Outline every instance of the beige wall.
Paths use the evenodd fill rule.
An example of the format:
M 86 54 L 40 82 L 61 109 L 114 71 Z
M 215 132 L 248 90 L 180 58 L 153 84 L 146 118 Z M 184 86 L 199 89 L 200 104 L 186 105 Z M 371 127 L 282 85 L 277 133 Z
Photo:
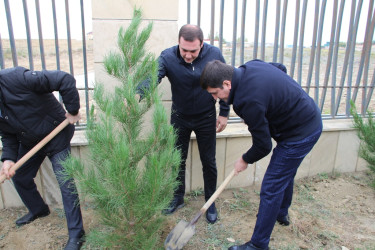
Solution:
M 146 26 L 149 22 L 153 22 L 153 30 L 149 39 L 146 45 L 147 49 L 157 57 L 164 49 L 177 44 L 178 36 L 178 1 L 174 0 L 160 0 L 156 1 L 152 0 L 92 0 L 93 16 L 93 30 L 95 77 L 97 81 L 103 83 L 110 88 L 119 83 L 111 77 L 106 74 L 103 69 L 103 57 L 109 52 L 117 49 L 116 45 L 118 32 L 121 26 L 126 29 L 129 25 L 133 16 L 133 11 L 134 7 L 141 8 L 143 15 L 144 21 L 142 25 Z M 169 102 L 171 98 L 168 80 L 164 80 L 160 86 L 164 101 Z
M 313 176 L 320 173 L 347 172 L 363 171 L 367 169 L 365 161 L 358 157 L 359 141 L 356 132 L 352 127 L 352 120 L 335 120 L 333 121 L 324 121 L 324 129 L 321 137 L 316 145 L 303 161 L 297 173 L 296 179 Z M 217 135 L 216 157 L 218 170 L 218 186 L 233 168 L 233 164 L 237 158 L 241 156 L 252 144 L 251 136 L 244 124 L 229 124 L 225 131 Z M 61 197 L 57 182 L 48 158 L 43 164 L 37 176 L 36 181 L 39 190 L 42 196 L 49 205 L 61 205 Z M 230 182 L 227 188 L 245 187 L 259 190 L 262 180 L 270 158 L 271 154 L 259 161 L 248 166 L 248 169 L 237 176 Z M 193 135 L 191 140 L 187 162 L 186 171 L 186 191 L 189 192 L 203 187 L 202 166 L 199 158 L 199 154 L 196 140 Z M 5 208 L 23 206 L 22 202 L 10 181 L 5 181 L 0 187 L 0 209 Z M 74 155 L 84 160 L 87 155 L 87 142 L 82 131 L 77 131 L 72 141 L 72 151 Z
M 117 33 L 120 27 L 126 28 L 131 20 L 134 6 L 142 8 L 144 18 L 146 23 L 152 21 L 155 25 L 147 46 L 157 57 L 163 49 L 177 44 L 178 27 L 177 23 L 178 17 L 178 1 L 174 0 L 93 0 L 93 28 L 95 72 L 96 79 L 110 88 L 117 84 L 113 78 L 108 77 L 103 70 L 102 63 L 103 55 L 116 48 Z M 324 131 L 319 141 L 310 154 L 305 159 L 300 167 L 296 178 L 308 177 L 321 173 L 330 173 L 334 171 L 343 172 L 349 172 L 365 170 L 365 162 L 358 157 L 359 142 L 350 120 L 335 120 L 333 121 L 324 121 Z M 217 149 L 218 185 L 222 182 L 232 169 L 234 161 L 251 146 L 251 137 L 244 124 L 229 124 L 226 130 L 217 135 Z M 43 197 L 48 204 L 61 204 L 61 197 L 57 182 L 52 170 L 50 162 L 46 160 L 39 171 L 36 182 Z M 187 192 L 204 186 L 203 185 L 202 168 L 199 156 L 196 140 L 192 137 L 187 161 L 186 184 Z M 262 179 L 270 158 L 270 155 L 254 164 L 249 165 L 248 169 L 232 180 L 228 187 L 253 187 L 259 189 Z M 10 181 L 6 181 L 0 188 L 0 208 L 14 207 L 23 205 L 18 195 Z M 87 143 L 82 131 L 77 131 L 72 141 L 72 151 L 74 155 L 84 159 L 87 155 Z M 170 110 L 170 90 L 168 81 L 164 80 L 160 86 L 166 108 Z

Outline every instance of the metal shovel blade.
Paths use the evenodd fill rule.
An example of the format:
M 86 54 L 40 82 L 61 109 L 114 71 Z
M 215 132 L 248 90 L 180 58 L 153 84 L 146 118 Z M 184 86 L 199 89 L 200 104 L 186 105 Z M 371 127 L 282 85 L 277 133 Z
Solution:
M 171 232 L 170 232 L 165 241 L 164 244 L 166 250 L 179 250 L 183 248 L 183 247 L 195 233 L 195 225 L 187 222 L 183 220 L 181 220 Z
M 195 225 L 199 219 L 207 210 L 210 206 L 224 189 L 227 184 L 228 184 L 235 174 L 235 170 L 234 168 L 215 192 L 209 199 L 195 216 L 190 223 L 182 220 L 178 223 L 174 229 L 170 232 L 165 241 L 164 244 L 166 250 L 179 250 L 183 248 L 183 247 L 195 233 Z

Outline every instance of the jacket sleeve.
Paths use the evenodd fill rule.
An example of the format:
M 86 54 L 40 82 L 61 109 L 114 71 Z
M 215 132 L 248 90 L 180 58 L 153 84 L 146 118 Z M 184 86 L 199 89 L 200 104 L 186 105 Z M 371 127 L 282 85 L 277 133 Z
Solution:
M 230 108 L 228 104 L 225 101 L 221 100 L 219 102 L 220 105 L 219 116 L 228 117 L 229 115 Z
M 158 71 L 158 83 L 159 85 L 161 81 L 166 75 L 165 59 L 161 55 L 158 59 L 159 68 Z M 140 96 L 140 100 L 142 100 L 144 96 L 145 91 L 149 89 L 150 87 L 150 77 L 142 82 L 137 86 L 137 92 Z
M 3 162 L 6 160 L 11 160 L 16 163 L 18 155 L 19 143 L 15 134 L 3 133 L 5 132 L 0 131 L 0 134 L 2 142 L 3 147 L 2 150 L 1 161 Z
M 42 70 L 44 71 L 25 71 L 24 76 L 27 87 L 34 91 L 38 93 L 51 93 L 54 91 L 58 91 L 61 96 L 66 109 L 70 114 L 75 115 L 77 114 L 80 108 L 79 94 L 76 86 L 76 82 L 75 78 L 71 75 L 65 72 L 56 70 L 54 71 Z
M 251 164 L 261 159 L 270 153 L 272 149 L 272 141 L 271 134 L 269 128 L 269 124 L 265 114 L 266 114 L 266 108 L 262 105 L 255 102 L 245 102 L 241 108 L 243 111 L 242 116 L 246 125 L 248 125 L 248 129 L 252 136 L 252 146 L 247 152 L 242 155 L 243 160 L 248 163 Z
M 220 107 L 219 112 L 219 116 L 228 117 L 230 112 L 230 108 L 228 104 L 225 101 L 221 100 L 219 102 Z M 219 53 L 219 58 L 220 56 L 219 60 L 224 63 L 226 63 L 226 62 L 220 51 Z

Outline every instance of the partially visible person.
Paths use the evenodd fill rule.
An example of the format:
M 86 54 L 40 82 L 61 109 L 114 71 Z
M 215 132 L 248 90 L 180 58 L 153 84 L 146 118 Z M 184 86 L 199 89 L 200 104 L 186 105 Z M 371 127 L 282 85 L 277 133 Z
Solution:
M 177 180 L 181 182 L 174 194 L 174 198 L 171 203 L 169 208 L 164 211 L 165 214 L 170 214 L 184 206 L 186 161 L 191 133 L 194 132 L 197 140 L 200 157 L 203 167 L 203 172 L 205 199 L 208 200 L 215 191 L 217 183 L 216 150 L 216 134 L 224 130 L 226 126 L 229 113 L 229 106 L 224 102 L 220 100 L 220 109 L 218 117 L 216 114 L 215 101 L 210 94 L 200 88 L 199 80 L 202 71 L 207 62 L 214 60 L 218 60 L 225 62 L 223 56 L 218 48 L 203 42 L 203 32 L 199 26 L 188 24 L 181 27 L 178 37 L 178 45 L 174 46 L 163 51 L 159 58 L 159 69 L 158 76 L 159 84 L 164 77 L 168 77 L 171 85 L 172 101 L 171 122 L 177 133 L 176 147 L 181 150 L 181 162 Z M 217 219 L 217 211 L 214 202 L 208 209 L 206 213 L 206 218 L 209 223 L 215 223 Z M 142 98 L 144 88 L 148 88 L 150 82 L 146 81 L 139 85 L 139 92 Z
M 76 187 L 73 179 L 63 182 L 61 161 L 65 160 L 70 154 L 70 142 L 75 129 L 73 124 L 80 119 L 80 107 L 79 96 L 76 86 L 76 82 L 73 76 L 61 71 L 31 71 L 22 67 L 0 70 L 0 134 L 3 146 L 1 160 L 3 162 L 0 174 L 5 175 L 7 179 L 11 178 L 18 193 L 29 212 L 16 221 L 16 225 L 20 226 L 30 223 L 38 218 L 44 217 L 50 214 L 49 208 L 42 198 L 34 181 L 41 164 L 47 155 L 50 160 L 55 174 L 60 187 L 69 235 L 69 239 L 65 247 L 66 250 L 80 249 L 83 243 L 85 233 L 83 228 L 82 217 Z M 15 172 L 10 169 L 13 165 L 66 118 L 71 123 L 66 127 Z M 54 96 L 53 91 L 59 91 L 67 112 Z
M 202 73 L 200 81 L 202 88 L 207 90 L 215 99 L 219 98 L 232 105 L 235 113 L 245 121 L 252 136 L 253 146 L 234 163 L 235 174 L 243 171 L 251 164 L 261 159 L 270 153 L 272 149 L 272 138 L 277 142 L 267 169 L 265 173 L 261 187 L 259 208 L 255 227 L 251 240 L 242 245 L 229 247 L 230 250 L 268 249 L 271 234 L 276 221 L 285 226 L 290 224 L 288 212 L 292 200 L 294 180 L 297 170 L 305 156 L 309 153 L 321 135 L 322 129 L 322 121 L 320 111 L 312 98 L 303 90 L 299 84 L 286 74 L 286 69 L 284 65 L 275 63 L 268 63 L 258 60 L 250 61 L 240 67 L 236 68 L 216 60 L 208 63 Z

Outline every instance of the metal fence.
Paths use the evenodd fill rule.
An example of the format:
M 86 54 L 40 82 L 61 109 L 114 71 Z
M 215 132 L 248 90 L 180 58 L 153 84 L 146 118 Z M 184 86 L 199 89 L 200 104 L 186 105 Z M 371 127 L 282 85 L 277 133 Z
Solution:
M 202 27 L 208 42 L 217 46 L 221 49 L 227 62 L 234 66 L 238 66 L 246 61 L 257 58 L 267 61 L 281 62 L 287 66 L 288 72 L 314 99 L 321 109 L 324 119 L 350 118 L 350 99 L 355 102 L 358 110 L 364 115 L 368 109 L 374 112 L 375 104 L 372 98 L 375 81 L 375 54 L 371 48 L 375 46 L 373 39 L 375 20 L 374 0 L 354 0 L 350 1 L 340 0 L 271 0 L 226 0 L 180 0 L 180 23 L 195 23 Z M 93 88 L 89 73 L 93 70 L 92 36 L 86 33 L 86 27 L 91 20 L 86 21 L 92 9 L 85 6 L 92 1 L 76 0 L 11 0 L 3 0 L 4 5 L 0 7 L 0 69 L 20 65 L 34 69 L 55 69 L 67 71 L 74 75 L 81 82 L 78 86 L 82 102 L 83 126 L 87 118 L 90 102 L 90 92 Z M 15 39 L 14 21 L 22 22 L 25 39 Z M 72 28 L 81 34 L 72 39 Z M 44 30 L 46 23 L 53 27 L 51 32 Z M 80 10 L 71 15 L 72 10 Z M 231 121 L 237 121 L 234 116 Z M 32 36 L 36 32 L 36 39 Z M 2 38 L 6 34 L 6 39 Z
M 89 49 L 92 55 L 92 45 L 87 43 L 87 38 L 90 38 L 90 34 L 86 34 L 85 15 L 92 10 L 85 10 L 84 5 L 88 1 L 50 0 L 47 1 L 41 0 L 42 5 L 39 0 L 32 1 L 22 0 L 3 0 L 4 5 L 0 7 L 0 22 L 2 25 L 0 31 L 0 65 L 1 69 L 8 67 L 22 66 L 34 70 L 50 69 L 51 70 L 63 70 L 75 76 L 77 80 L 77 88 L 80 94 L 81 104 L 85 108 L 81 109 L 82 117 L 82 121 L 80 125 L 84 125 L 88 118 L 89 102 L 89 93 L 93 88 L 89 86 L 87 49 Z M 72 36 L 72 26 L 76 31 L 78 27 L 78 35 Z M 72 19 L 70 13 L 71 9 L 75 9 L 75 15 Z M 22 38 L 15 38 L 15 32 L 18 32 L 17 36 Z M 5 23 L 8 32 L 4 29 Z M 5 33 L 6 39 L 2 38 Z M 29 11 L 30 4 L 32 11 Z M 70 22 L 74 20 L 73 24 Z
M 179 12 L 185 22 L 199 25 L 208 36 L 207 40 L 210 44 L 217 45 L 222 51 L 227 62 L 234 66 L 238 66 L 249 60 L 257 58 L 263 60 L 283 63 L 287 66 L 288 74 L 296 80 L 316 102 L 320 108 L 324 119 L 346 118 L 350 117 L 350 100 L 354 101 L 358 110 L 364 115 L 368 109 L 375 111 L 375 104 L 372 100 L 374 85 L 375 53 L 371 51 L 375 43 L 373 39 L 375 17 L 374 1 L 351 0 L 353 1 L 337 0 L 328 1 L 324 0 L 288 0 L 251 0 L 213 0 L 209 1 L 193 0 L 186 0 L 180 8 L 187 9 L 187 14 Z

